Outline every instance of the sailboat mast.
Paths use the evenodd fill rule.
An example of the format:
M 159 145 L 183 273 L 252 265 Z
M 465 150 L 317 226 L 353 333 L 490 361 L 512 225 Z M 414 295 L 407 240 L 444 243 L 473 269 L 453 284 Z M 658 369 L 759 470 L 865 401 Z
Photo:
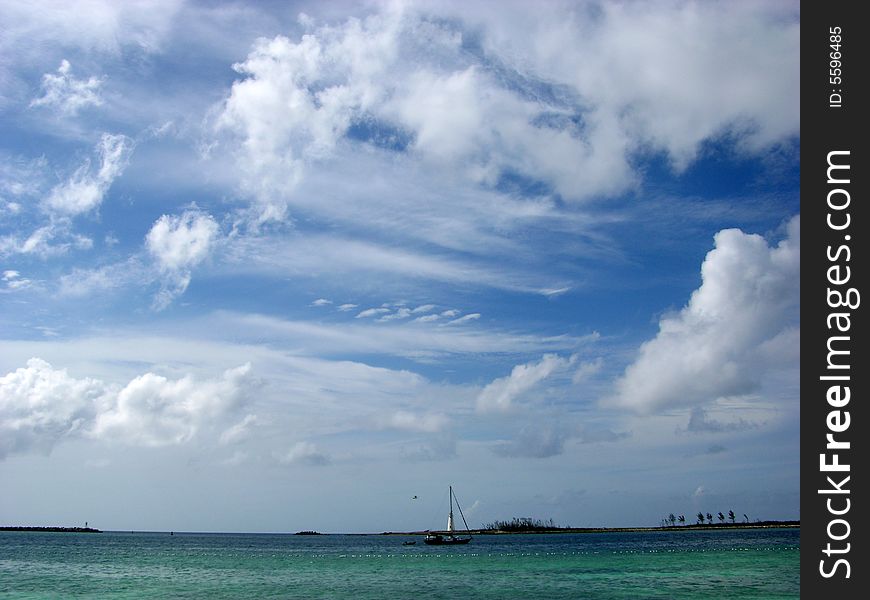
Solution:
M 449 494 L 450 508 L 448 520 L 447 530 L 450 532 L 454 531 L 453 503 L 452 500 L 453 499 L 452 486 L 449 486 Z

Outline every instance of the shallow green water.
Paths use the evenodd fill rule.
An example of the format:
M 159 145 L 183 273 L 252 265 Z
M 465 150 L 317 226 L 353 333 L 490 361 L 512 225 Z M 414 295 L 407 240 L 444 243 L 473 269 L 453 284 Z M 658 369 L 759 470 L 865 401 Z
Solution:
M 727 531 L 478 536 L 468 546 L 456 547 L 402 546 L 404 540 L 415 539 L 392 536 L 309 536 L 246 534 L 209 534 L 119 533 L 85 534 L 0 532 L 0 598 L 354 598 L 464 598 L 468 599 L 553 598 L 601 599 L 620 598 L 799 598 L 799 531 L 795 529 Z

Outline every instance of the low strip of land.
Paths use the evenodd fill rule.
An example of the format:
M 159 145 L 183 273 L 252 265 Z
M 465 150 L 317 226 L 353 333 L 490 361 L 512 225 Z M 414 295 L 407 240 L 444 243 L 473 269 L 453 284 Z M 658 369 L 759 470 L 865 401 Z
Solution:
M 41 527 L 21 526 L 0 526 L 0 531 L 40 532 L 71 533 L 102 533 L 102 531 L 100 530 L 88 527 L 69 527 L 45 526 Z
M 759 521 L 752 523 L 741 523 L 697 524 L 666 526 L 648 527 L 586 527 L 578 528 L 570 527 L 536 528 L 515 530 L 493 529 L 482 529 L 457 531 L 452 533 L 478 535 L 542 534 L 567 533 L 577 534 L 582 533 L 607 533 L 624 532 L 629 533 L 652 532 L 707 531 L 715 531 L 739 529 L 792 528 L 800 528 L 800 521 Z M 413 531 L 411 532 L 383 532 L 383 535 L 424 535 L 428 533 L 448 533 L 444 531 Z

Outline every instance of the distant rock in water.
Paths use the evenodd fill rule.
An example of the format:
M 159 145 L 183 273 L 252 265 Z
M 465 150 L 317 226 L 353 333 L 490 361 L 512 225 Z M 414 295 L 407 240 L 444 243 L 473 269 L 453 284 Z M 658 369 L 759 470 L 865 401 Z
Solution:
M 0 531 L 42 532 L 78 533 L 102 533 L 102 531 L 100 530 L 88 527 L 37 527 L 15 526 L 0 526 Z
M 304 531 L 300 531 L 295 533 L 295 535 L 322 535 L 322 534 L 316 531 L 310 530 L 306 530 Z

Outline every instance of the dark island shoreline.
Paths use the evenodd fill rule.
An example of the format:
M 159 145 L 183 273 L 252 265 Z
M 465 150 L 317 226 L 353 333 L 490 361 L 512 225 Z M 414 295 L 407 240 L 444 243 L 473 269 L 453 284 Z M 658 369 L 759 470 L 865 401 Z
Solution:
M 474 529 L 460 532 L 474 535 L 505 535 L 528 534 L 564 534 L 603 533 L 643 533 L 693 531 L 713 531 L 781 528 L 800 528 L 800 521 L 760 521 L 752 523 L 724 523 L 708 525 L 695 524 L 691 525 L 619 527 L 567 527 L 539 528 L 519 530 L 485 529 Z M 379 535 L 424 535 L 431 532 L 427 531 L 414 531 L 410 532 L 383 532 Z M 432 533 L 448 533 L 445 531 L 432 531 Z M 372 535 L 370 534 L 357 534 L 361 535 Z

